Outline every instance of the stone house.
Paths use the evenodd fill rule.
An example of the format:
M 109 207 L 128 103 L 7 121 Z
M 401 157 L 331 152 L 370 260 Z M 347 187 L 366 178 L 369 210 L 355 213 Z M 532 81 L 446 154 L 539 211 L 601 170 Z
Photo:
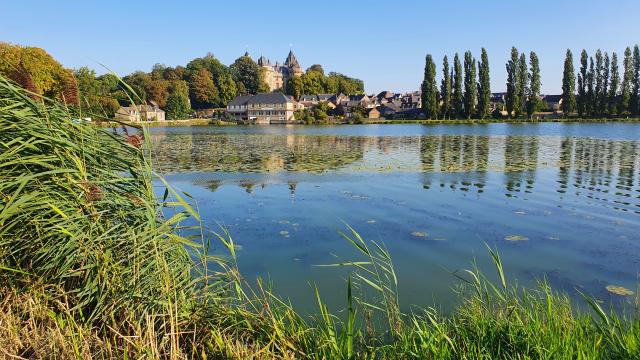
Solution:
M 139 105 L 135 105 L 124 107 L 120 107 L 116 112 L 114 116 L 117 120 L 130 122 L 151 121 L 165 121 L 165 112 L 154 102 L 150 102 L 149 104 Z
M 295 123 L 294 111 L 305 108 L 291 97 L 278 92 L 272 93 L 262 93 L 255 95 L 238 96 L 227 105 L 227 116 L 232 120 L 239 122 L 254 124 L 286 124 Z

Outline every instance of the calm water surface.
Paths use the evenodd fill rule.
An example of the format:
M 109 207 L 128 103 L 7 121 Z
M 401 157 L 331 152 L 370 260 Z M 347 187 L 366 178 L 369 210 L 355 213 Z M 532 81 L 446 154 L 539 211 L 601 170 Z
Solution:
M 166 176 L 172 185 L 192 195 L 197 201 L 205 226 L 216 231 L 221 223 L 229 229 L 238 247 L 240 270 L 248 280 L 260 276 L 273 281 L 275 291 L 305 311 L 314 309 L 314 283 L 332 306 L 345 306 L 345 270 L 313 266 L 359 257 L 338 233 L 348 222 L 366 239 L 384 242 L 393 254 L 399 278 L 402 307 L 434 304 L 448 310 L 455 300 L 453 271 L 469 267 L 474 258 L 481 268 L 491 271 L 485 243 L 499 248 L 510 279 L 528 286 L 545 277 L 555 286 L 572 294 L 583 290 L 605 300 L 626 301 L 604 289 L 611 284 L 635 290 L 640 268 L 640 124 L 624 123 L 600 124 L 541 124 L 439 125 L 377 125 L 325 127 L 219 127 L 153 128 L 154 168 Z

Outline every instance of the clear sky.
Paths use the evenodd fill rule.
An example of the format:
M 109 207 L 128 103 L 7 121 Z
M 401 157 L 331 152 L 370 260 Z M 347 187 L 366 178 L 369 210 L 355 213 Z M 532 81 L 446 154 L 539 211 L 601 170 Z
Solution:
M 505 64 L 512 45 L 523 51 L 537 51 L 541 64 L 543 93 L 559 93 L 565 50 L 570 47 L 577 61 L 579 49 L 585 48 L 591 54 L 598 48 L 621 53 L 626 46 L 640 43 L 640 0 L 540 0 L 536 1 L 490 0 L 429 1 L 425 0 L 383 1 L 370 0 L 366 1 L 327 0 L 321 1 L 260 1 L 254 0 L 216 1 L 91 1 L 0 0 L 0 41 L 42 47 L 67 67 L 89 66 L 102 73 L 101 62 L 122 76 L 136 70 L 149 71 L 155 62 L 170 66 L 184 65 L 192 59 L 210 52 L 228 65 L 248 48 L 254 59 L 263 54 L 273 60 L 284 61 L 291 45 L 303 68 L 319 62 L 326 71 L 337 71 L 364 80 L 367 92 L 417 90 L 422 79 L 425 55 L 430 52 L 435 58 L 440 73 L 442 55 L 471 50 L 478 59 L 481 47 L 485 46 L 489 53 L 493 91 L 505 91 Z

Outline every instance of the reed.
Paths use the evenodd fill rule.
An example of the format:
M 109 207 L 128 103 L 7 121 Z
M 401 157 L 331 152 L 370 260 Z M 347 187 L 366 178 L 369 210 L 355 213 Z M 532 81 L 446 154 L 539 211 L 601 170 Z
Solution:
M 35 96 L 0 76 L 0 352 L 2 357 L 44 359 L 56 358 L 97 359 L 111 358 L 176 359 L 206 358 L 227 359 L 640 359 L 640 321 L 631 314 L 625 315 L 606 309 L 593 298 L 583 295 L 590 308 L 583 311 L 543 280 L 532 290 L 512 285 L 496 249 L 488 248 L 498 280 L 493 281 L 476 267 L 457 273 L 461 306 L 445 315 L 430 307 L 402 313 L 398 297 L 398 283 L 391 255 L 383 244 L 367 241 L 349 226 L 342 235 L 357 251 L 360 257 L 326 265 L 350 268 L 344 309 L 329 309 L 322 297 L 323 289 L 316 289 L 319 310 L 316 316 L 304 317 L 260 280 L 253 284 L 242 278 L 236 263 L 235 246 L 230 232 L 207 234 L 199 223 L 198 211 L 189 195 L 174 190 L 152 171 L 152 156 L 145 131 L 117 133 L 77 120 L 63 104 Z M 213 244 L 220 244 L 225 254 L 210 255 Z M 162 184 L 165 195 L 158 197 L 154 184 Z

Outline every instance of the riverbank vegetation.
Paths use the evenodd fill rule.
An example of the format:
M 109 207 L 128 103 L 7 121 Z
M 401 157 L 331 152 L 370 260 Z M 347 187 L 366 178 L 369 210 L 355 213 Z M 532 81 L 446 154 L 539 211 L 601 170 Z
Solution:
M 356 249 L 358 257 L 327 265 L 351 269 L 345 283 L 344 309 L 329 309 L 322 299 L 330 289 L 316 289 L 319 310 L 315 316 L 302 316 L 260 280 L 243 279 L 238 270 L 235 244 L 229 232 L 210 233 L 199 225 L 199 216 L 188 195 L 174 190 L 153 172 L 153 157 L 144 131 L 117 133 L 75 120 L 65 105 L 27 92 L 0 76 L 0 269 L 0 350 L 6 358 L 97 358 L 332 359 L 463 359 L 640 359 L 640 322 L 633 308 L 638 306 L 638 295 L 627 289 L 618 296 L 631 310 L 619 313 L 585 294 L 589 309 L 579 310 L 565 294 L 554 291 L 542 278 L 537 289 L 521 289 L 510 279 L 496 249 L 487 248 L 495 266 L 489 277 L 476 268 L 456 272 L 459 306 L 446 315 L 431 306 L 402 311 L 397 294 L 403 280 L 396 277 L 391 255 L 382 244 L 366 241 L 350 228 L 342 235 Z M 164 190 L 154 192 L 154 184 L 163 184 Z

